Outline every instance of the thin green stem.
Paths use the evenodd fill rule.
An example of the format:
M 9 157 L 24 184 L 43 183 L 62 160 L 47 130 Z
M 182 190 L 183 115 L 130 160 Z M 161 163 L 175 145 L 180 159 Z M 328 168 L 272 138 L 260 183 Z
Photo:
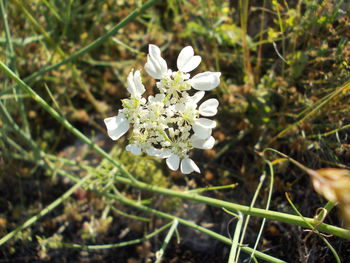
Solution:
M 201 193 L 209 191 L 223 190 L 226 189 L 232 189 L 237 187 L 237 184 L 229 184 L 231 185 L 215 186 L 202 188 L 198 188 L 191 190 L 187 191 L 189 192 L 194 193 Z
M 0 0 L 0 11 L 3 24 L 5 33 L 6 43 L 8 48 L 10 52 L 10 65 L 12 69 L 13 67 L 13 61 L 12 59 L 14 55 L 14 51 L 11 39 L 11 36 L 9 27 L 7 19 L 7 14 L 5 10 L 4 0 Z
M 116 213 L 122 216 L 132 219 L 141 221 L 146 222 L 150 222 L 151 220 L 151 219 L 139 216 L 131 215 L 124 212 L 119 209 L 118 209 L 113 206 L 110 208 Z
M 268 164 L 270 172 L 270 179 L 269 192 L 266 207 L 266 208 L 264 209 L 269 210 L 270 204 L 272 197 L 273 188 L 274 180 L 274 172 L 273 168 L 272 163 L 266 160 L 265 160 Z M 253 248 L 255 250 L 257 247 L 261 236 L 263 231 L 266 220 L 266 218 L 263 218 L 260 229 L 259 228 L 259 233 L 258 233 L 256 241 Z M 253 258 L 254 252 L 251 257 Z
M 167 224 L 158 229 L 157 229 L 153 232 L 145 235 L 144 237 L 128 241 L 118 243 L 114 244 L 93 245 L 84 245 L 69 243 L 64 242 L 56 244 L 60 247 L 61 246 L 65 248 L 69 248 L 87 250 L 98 250 L 107 249 L 118 248 L 127 246 L 137 244 L 152 238 L 171 226 L 173 223 L 171 222 Z
M 248 206 L 241 205 L 204 196 L 192 193 L 178 191 L 170 189 L 155 186 L 140 182 L 134 182 L 124 177 L 116 176 L 114 177 L 117 182 L 132 186 L 140 189 L 169 196 L 177 197 L 183 199 L 195 201 L 217 207 L 223 208 L 223 207 L 229 210 L 242 212 L 244 214 L 275 220 L 282 222 L 307 228 L 309 228 L 308 224 L 305 223 L 303 219 L 298 216 L 279 212 L 257 208 L 253 208 Z M 346 239 L 350 239 L 349 231 L 345 229 L 338 227 L 326 224 L 318 224 L 319 222 L 312 218 L 305 218 L 307 222 L 313 225 L 318 225 L 319 230 L 325 233 L 331 234 Z
M 328 132 L 310 135 L 306 137 L 308 138 L 315 138 L 326 137 L 339 132 L 339 131 L 350 128 L 350 124 L 346 124 L 348 125 L 345 125 L 339 128 L 332 130 Z
M 254 82 L 253 71 L 250 59 L 250 50 L 248 46 L 247 38 L 248 34 L 248 28 L 249 0 L 239 0 L 240 21 L 241 25 L 242 33 L 242 46 L 243 52 L 244 68 L 247 80 L 247 84 L 250 86 L 254 86 Z
M 53 5 L 55 4 L 50 3 L 52 2 L 47 0 L 42 0 L 42 1 L 48 8 L 55 17 L 61 22 L 63 21 L 62 18 L 56 9 L 57 8 Z
M 241 233 L 243 222 L 243 215 L 239 212 L 237 217 L 238 219 L 235 230 L 233 239 L 232 240 L 231 250 L 230 251 L 228 263 L 234 263 L 238 262 L 240 246 L 239 238 Z
M 333 247 L 328 241 L 325 237 L 323 237 L 315 227 L 310 224 L 305 220 L 305 221 L 309 226 L 312 230 L 314 232 L 322 239 L 329 248 L 333 254 L 335 258 L 337 263 L 341 263 L 339 256 L 336 251 Z M 295 206 L 289 196 L 287 192 L 286 194 L 286 197 L 289 203 L 292 207 L 295 212 L 302 218 L 304 219 L 304 218 L 297 208 Z
M 279 26 L 280 26 L 280 30 L 282 35 L 282 54 L 283 62 L 284 62 L 285 54 L 285 39 L 283 23 L 281 15 L 278 1 L 276 1 L 276 5 L 275 5 L 277 13 Z M 282 77 L 284 77 L 285 73 L 285 64 L 286 63 L 282 63 Z
M 21 154 L 26 154 L 26 152 L 18 143 L 13 140 L 8 136 L 0 134 L 0 140 L 2 140 L 8 144 L 9 145 L 10 145 L 15 149 Z
M 258 186 L 254 194 L 252 201 L 250 205 L 250 207 L 254 207 L 255 203 L 259 193 L 260 193 L 261 188 L 265 180 L 265 174 L 263 174 L 260 178 Z M 240 244 L 242 245 L 244 241 L 246 230 L 247 229 L 250 218 L 250 216 L 248 215 L 245 221 L 244 227 L 243 228 L 242 235 L 240 240 Z M 239 256 L 240 251 L 238 249 L 237 256 Z
M 155 263 L 161 263 L 162 259 L 162 258 L 169 243 L 174 234 L 176 229 L 177 229 L 178 224 L 178 220 L 176 219 L 174 219 L 172 223 L 171 227 L 168 232 L 165 238 L 161 248 L 160 250 L 156 252 L 156 259 Z

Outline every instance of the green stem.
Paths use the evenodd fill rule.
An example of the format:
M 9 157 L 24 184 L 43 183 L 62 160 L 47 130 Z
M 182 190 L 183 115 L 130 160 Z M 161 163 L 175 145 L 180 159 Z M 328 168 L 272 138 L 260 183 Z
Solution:
M 341 263 L 339 256 L 336 251 L 333 247 L 328 241 L 325 237 L 323 237 L 315 227 L 309 224 L 308 224 L 311 229 L 324 241 L 329 248 L 333 254 L 335 258 L 337 263 Z M 295 212 L 302 218 L 304 219 L 304 218 L 297 208 L 295 206 L 290 198 L 288 193 L 286 193 L 286 197 L 288 201 L 292 207 Z M 307 223 L 306 220 L 305 222 Z
M 122 216 L 132 219 L 141 221 L 146 222 L 150 222 L 151 220 L 151 219 L 139 216 L 131 215 L 122 211 L 121 210 L 116 208 L 112 206 L 111 209 L 116 213 Z
M 151 233 L 144 236 L 144 237 L 132 240 L 119 243 L 115 244 L 92 245 L 84 245 L 68 243 L 62 242 L 64 243 L 58 243 L 58 246 L 61 246 L 65 248 L 81 249 L 86 250 L 96 250 L 109 249 L 122 247 L 137 244 L 149 239 L 157 235 L 173 224 L 172 222 L 171 222 L 167 224 L 158 229 Z
M 4 104 L 0 101 L 0 113 L 1 119 L 5 122 L 3 123 L 7 123 L 7 127 L 12 130 L 16 132 L 16 134 L 20 136 L 25 142 L 35 150 L 37 154 L 41 155 L 41 153 L 36 144 L 30 137 L 29 134 L 28 134 L 21 130 L 21 129 L 16 123 L 11 116 L 7 110 Z
M 265 180 L 266 174 L 265 176 L 265 173 L 260 177 L 258 186 L 253 197 L 252 201 L 250 205 L 250 207 L 254 207 L 256 200 L 260 192 L 262 186 Z M 250 216 L 248 215 L 245 221 L 244 227 L 243 228 L 242 235 L 240 240 L 240 244 L 242 245 L 244 241 L 246 230 L 248 226 L 250 218 Z M 259 239 L 259 235 L 258 234 L 255 245 L 256 245 Z M 237 255 L 237 259 L 239 256 L 240 251 L 238 250 Z M 254 246 L 254 249 L 256 249 L 256 246 Z M 262 225 L 262 227 L 264 223 L 263 221 Z M 253 253 L 251 257 L 255 256 L 253 255 Z M 262 219 L 265 220 L 265 219 L 266 218 Z M 267 208 L 266 210 L 268 210 Z M 260 229 L 262 229 L 261 227 Z
M 266 207 L 266 211 L 268 211 L 270 207 L 270 203 L 272 198 L 273 187 L 274 181 L 274 173 L 272 163 L 266 160 L 265 160 L 268 164 L 270 171 L 270 181 L 268 197 Z M 257 248 L 258 244 L 259 241 L 263 231 L 266 220 L 266 218 L 263 218 L 260 229 L 259 230 L 256 241 L 253 248 L 254 250 Z M 252 256 L 254 255 L 253 253 Z
M 172 225 L 167 234 L 165 238 L 162 246 L 160 250 L 156 252 L 156 259 L 155 263 L 160 263 L 162 262 L 162 258 L 169 243 L 171 239 L 174 234 L 174 233 L 177 228 L 178 224 L 178 220 L 176 219 L 174 219 L 172 223 Z
M 279 7 L 278 1 L 276 1 L 276 9 L 278 18 L 278 22 L 280 27 L 280 29 L 282 36 L 282 55 L 281 57 L 283 58 L 282 65 L 282 76 L 284 79 L 285 71 L 285 65 L 284 61 L 285 55 L 285 39 L 283 23 Z
M 318 226 L 319 222 L 313 218 L 304 218 L 306 222 L 298 216 L 274 211 L 257 208 L 241 205 L 204 196 L 199 195 L 194 193 L 178 191 L 147 184 L 139 181 L 134 182 L 124 177 L 118 176 L 114 177 L 117 182 L 132 186 L 140 189 L 164 195 L 171 196 L 194 201 L 207 204 L 213 206 L 223 208 L 234 211 L 239 211 L 243 214 L 279 221 L 282 222 L 307 228 L 309 228 L 309 224 L 316 226 L 318 230 L 325 233 L 334 235 L 346 239 L 350 239 L 349 231 L 345 229 L 327 224 L 322 223 Z
M 243 216 L 240 212 L 237 217 L 238 219 L 235 230 L 233 239 L 232 240 L 232 244 L 230 252 L 229 257 L 228 263 L 234 263 L 238 262 L 240 246 L 239 238 L 241 233 L 243 222 Z

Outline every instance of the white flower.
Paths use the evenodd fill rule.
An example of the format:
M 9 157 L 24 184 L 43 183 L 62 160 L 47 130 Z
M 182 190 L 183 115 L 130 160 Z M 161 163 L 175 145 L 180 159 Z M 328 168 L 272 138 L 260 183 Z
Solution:
M 142 83 L 140 70 L 131 71 L 127 79 L 127 87 L 130 97 L 122 100 L 123 109 L 119 109 L 119 115 L 104 119 L 108 134 L 114 141 L 126 133 L 131 126 L 132 130 L 129 143 L 126 147 L 127 151 L 135 155 L 147 154 L 159 158 L 166 159 L 167 166 L 172 170 L 180 169 L 183 174 L 188 174 L 194 171 L 200 173 L 199 168 L 189 156 L 189 151 L 195 148 L 207 150 L 214 148 L 215 140 L 211 135 L 212 129 L 216 127 L 216 122 L 205 117 L 211 117 L 216 114 L 219 103 L 217 99 L 209 99 L 203 102 L 198 106 L 206 91 L 213 89 L 220 84 L 220 72 L 208 72 L 200 73 L 191 78 L 189 73 L 199 66 L 202 57 L 194 54 L 194 49 L 190 45 L 181 50 L 177 59 L 177 65 L 178 71 L 173 71 L 168 68 L 166 61 L 162 58 L 160 49 L 154 45 L 149 45 L 149 52 L 145 66 L 147 73 L 158 81 L 156 85 L 161 92 L 147 98 L 142 97 L 145 91 L 145 87 Z M 197 90 L 191 97 L 190 92 L 192 87 Z
M 111 117 L 104 119 L 105 124 L 107 128 L 107 132 L 110 137 L 114 140 L 116 140 L 118 139 L 128 131 L 129 127 L 129 123 L 124 114 L 123 113 L 119 113 L 118 116 Z

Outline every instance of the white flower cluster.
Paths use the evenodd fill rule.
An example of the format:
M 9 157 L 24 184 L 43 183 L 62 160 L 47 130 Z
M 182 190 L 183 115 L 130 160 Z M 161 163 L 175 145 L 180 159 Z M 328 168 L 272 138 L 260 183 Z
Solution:
M 204 97 L 205 92 L 219 86 L 221 72 L 208 72 L 200 73 L 191 78 L 189 73 L 201 63 L 201 56 L 195 56 L 192 46 L 188 46 L 182 49 L 177 59 L 177 65 L 178 71 L 173 71 L 168 68 L 166 61 L 162 58 L 160 49 L 155 45 L 150 44 L 145 69 L 148 74 L 157 80 L 156 85 L 160 92 L 154 96 L 150 96 L 146 99 L 141 96 L 146 90 L 141 80 L 140 71 L 131 71 L 127 80 L 127 90 L 131 94 L 130 98 L 122 100 L 123 109 L 119 110 L 119 115 L 104 119 L 110 137 L 115 141 L 127 132 L 132 124 L 132 132 L 130 143 L 126 146 L 126 150 L 136 155 L 144 153 L 160 158 L 166 158 L 166 163 L 171 170 L 176 170 L 180 167 L 182 174 L 188 174 L 194 171 L 200 173 L 199 168 L 188 155 L 189 151 L 194 148 L 203 149 L 211 149 L 214 145 L 215 141 L 211 134 L 216 125 L 215 121 L 203 117 L 210 117 L 216 115 L 219 102 L 215 99 L 209 99 L 198 105 L 199 101 Z M 192 96 L 187 92 L 192 88 L 199 91 Z

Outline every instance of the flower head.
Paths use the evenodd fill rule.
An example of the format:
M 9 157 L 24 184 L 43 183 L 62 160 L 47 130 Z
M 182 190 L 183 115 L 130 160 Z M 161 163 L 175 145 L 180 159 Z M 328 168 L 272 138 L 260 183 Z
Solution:
M 216 127 L 216 122 L 204 117 L 211 117 L 216 114 L 219 103 L 217 99 L 209 99 L 203 102 L 198 106 L 199 102 L 204 98 L 205 92 L 218 86 L 220 82 L 220 72 L 208 72 L 200 73 L 191 78 L 189 73 L 199 66 L 202 57 L 194 54 L 194 49 L 190 45 L 182 49 L 177 59 L 177 65 L 178 71 L 173 71 L 168 68 L 166 61 L 162 58 L 160 49 L 155 45 L 149 45 L 149 52 L 145 66 L 146 73 L 157 80 L 156 85 L 160 93 L 144 98 L 142 96 L 146 89 L 142 83 L 140 71 L 131 71 L 127 79 L 127 89 L 131 97 L 122 100 L 123 109 L 119 110 L 118 116 L 105 119 L 108 135 L 114 140 L 118 139 L 132 127 L 132 133 L 130 137 L 130 143 L 126 146 L 126 150 L 136 155 L 144 153 L 159 158 L 165 158 L 168 166 L 172 171 L 180 168 L 182 173 L 188 174 L 194 171 L 200 173 L 200 169 L 189 156 L 189 151 L 194 148 L 203 149 L 211 149 L 215 143 L 215 139 L 211 136 L 212 129 Z M 198 91 L 191 96 L 189 93 L 192 87 Z

